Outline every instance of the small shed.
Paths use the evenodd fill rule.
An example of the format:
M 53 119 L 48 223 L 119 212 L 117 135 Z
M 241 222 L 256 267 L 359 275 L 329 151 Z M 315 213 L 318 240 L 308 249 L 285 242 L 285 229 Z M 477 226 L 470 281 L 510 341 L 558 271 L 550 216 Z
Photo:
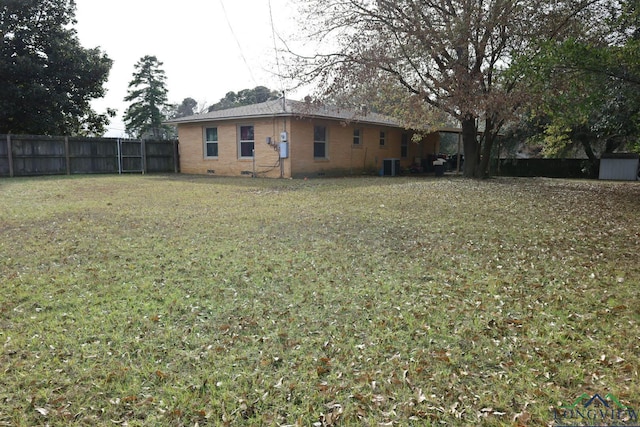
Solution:
M 638 179 L 640 159 L 640 155 L 633 153 L 606 153 L 602 155 L 600 162 L 599 175 L 599 179 L 604 180 L 617 180 L 634 181 Z

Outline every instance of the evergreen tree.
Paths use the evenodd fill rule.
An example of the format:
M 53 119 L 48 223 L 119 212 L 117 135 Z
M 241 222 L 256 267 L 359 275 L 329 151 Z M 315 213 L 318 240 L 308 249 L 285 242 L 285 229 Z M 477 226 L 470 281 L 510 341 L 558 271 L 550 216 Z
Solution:
M 218 103 L 214 104 L 209 107 L 209 112 L 241 106 L 250 105 L 278 99 L 281 95 L 278 91 L 272 90 L 264 86 L 258 86 L 252 89 L 244 89 L 236 93 L 232 91 L 228 92 Z
M 73 0 L 3 0 L 0 5 L 0 133 L 18 133 L 72 135 L 103 134 L 113 110 L 100 115 L 91 109 L 90 100 L 104 96 L 105 90 L 103 86 L 107 79 L 112 63 L 106 54 L 97 49 L 86 49 L 81 46 L 75 30 L 75 4 Z
M 129 89 L 125 101 L 133 103 L 125 111 L 124 122 L 128 133 L 138 138 L 166 139 L 170 136 L 169 127 L 162 125 L 165 118 L 164 112 L 170 110 L 167 99 L 166 78 L 164 70 L 160 67 L 164 64 L 154 56 L 146 55 L 136 63 L 132 81 L 128 84 Z
M 197 101 L 190 97 L 188 97 L 183 100 L 181 104 L 177 106 L 175 110 L 172 114 L 173 118 L 177 118 L 190 116 L 196 114 L 196 109 L 198 105 Z

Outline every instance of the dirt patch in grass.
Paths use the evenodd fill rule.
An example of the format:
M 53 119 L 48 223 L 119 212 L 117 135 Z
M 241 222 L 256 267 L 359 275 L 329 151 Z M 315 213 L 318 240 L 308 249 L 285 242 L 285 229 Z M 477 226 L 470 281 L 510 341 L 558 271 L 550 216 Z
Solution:
M 479 182 L 460 179 L 388 179 L 266 180 L 173 176 L 100 176 L 0 180 L 0 367 L 0 425 L 442 425 L 544 425 L 554 422 L 554 410 L 573 403 L 582 393 L 614 396 L 629 408 L 640 408 L 638 284 L 640 280 L 640 187 L 635 183 L 525 179 L 496 179 Z

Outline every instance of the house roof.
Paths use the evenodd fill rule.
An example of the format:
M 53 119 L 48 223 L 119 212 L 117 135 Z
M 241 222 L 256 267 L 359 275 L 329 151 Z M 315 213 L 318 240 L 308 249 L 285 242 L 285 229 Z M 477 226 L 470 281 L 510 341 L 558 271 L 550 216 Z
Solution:
M 272 101 L 221 110 L 169 120 L 165 123 L 173 125 L 190 123 L 253 118 L 282 117 L 319 118 L 380 125 L 395 127 L 401 127 L 400 122 L 393 118 L 375 112 L 359 111 L 321 104 L 280 99 Z

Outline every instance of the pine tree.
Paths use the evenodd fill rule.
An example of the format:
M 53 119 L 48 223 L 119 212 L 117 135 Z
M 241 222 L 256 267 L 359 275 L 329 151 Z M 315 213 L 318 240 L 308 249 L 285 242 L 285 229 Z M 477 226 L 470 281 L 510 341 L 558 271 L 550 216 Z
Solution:
M 136 63 L 132 81 L 129 84 L 128 94 L 124 100 L 132 103 L 125 112 L 124 121 L 127 132 L 139 138 L 167 139 L 170 133 L 168 127 L 163 125 L 165 118 L 164 111 L 168 111 L 168 103 L 165 71 L 161 68 L 163 64 L 154 56 L 146 55 Z

